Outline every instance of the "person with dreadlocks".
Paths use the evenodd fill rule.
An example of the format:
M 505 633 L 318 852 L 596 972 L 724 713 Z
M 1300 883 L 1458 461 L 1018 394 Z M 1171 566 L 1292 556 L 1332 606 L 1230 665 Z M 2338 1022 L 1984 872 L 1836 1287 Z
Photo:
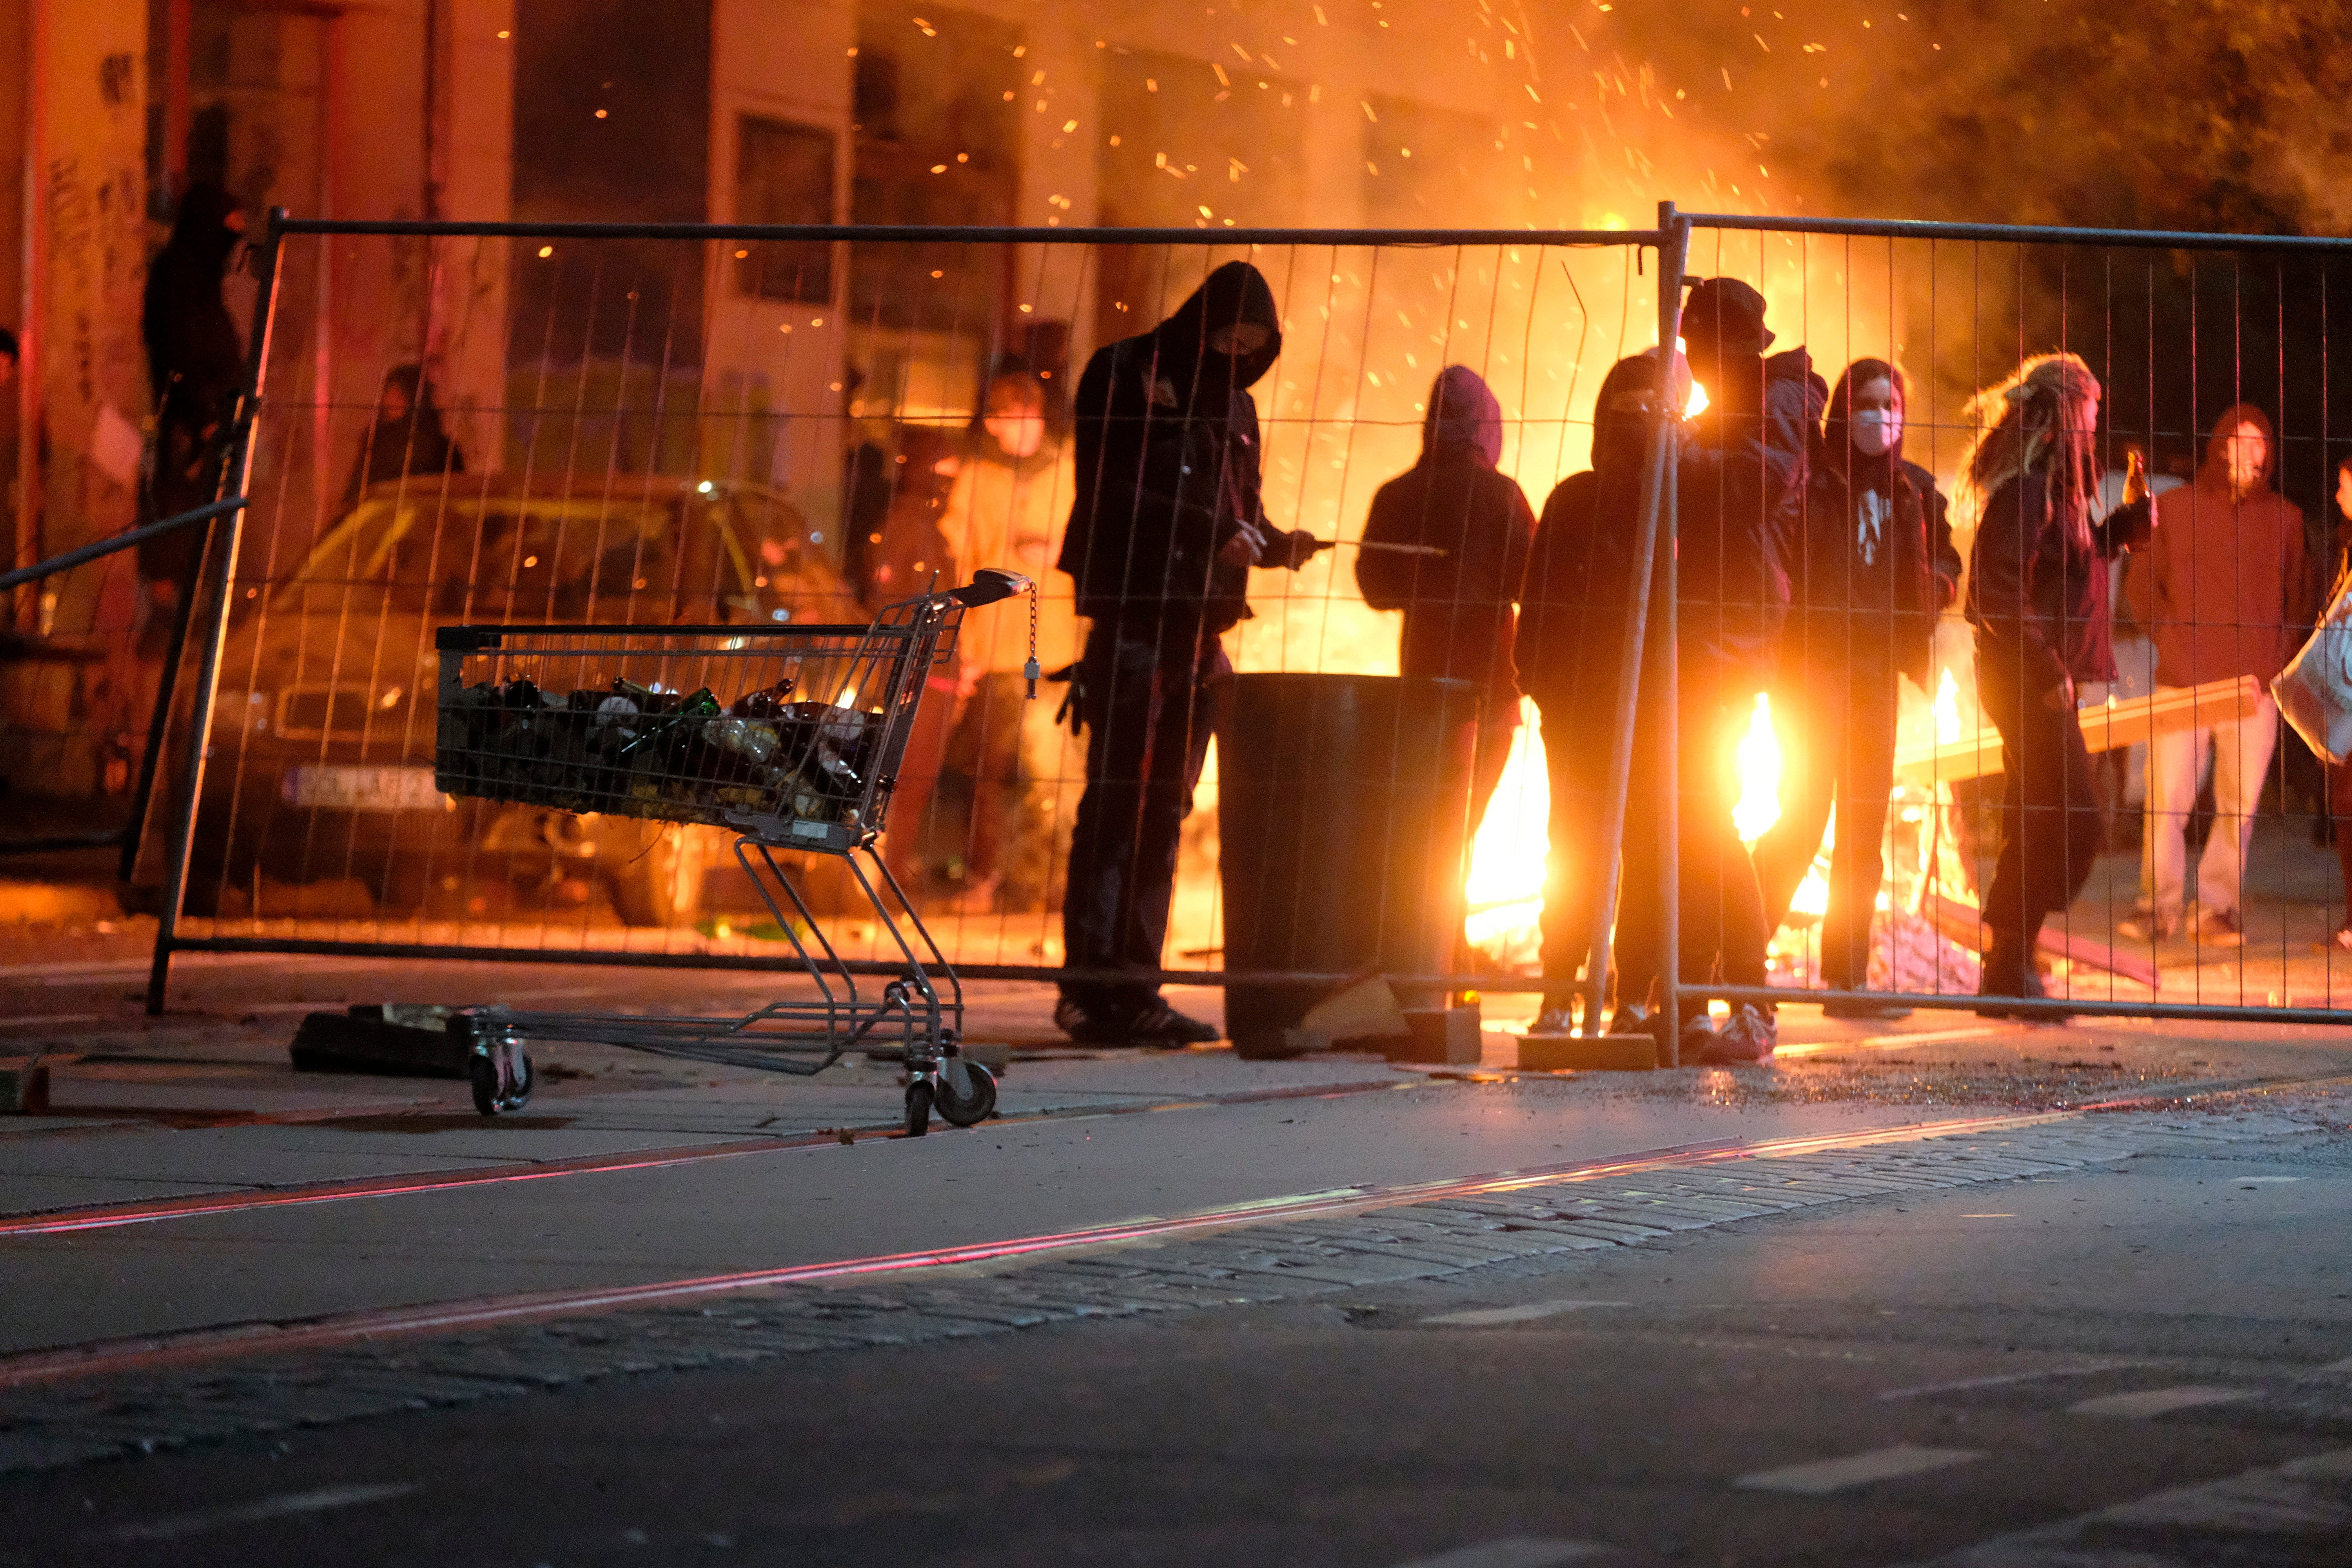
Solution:
M 1945 500 L 1929 471 L 1905 459 L 1902 447 L 1909 388 L 1902 369 L 1885 360 L 1863 357 L 1849 366 L 1831 394 L 1822 451 L 1811 468 L 1801 529 L 1790 561 L 1793 604 L 1773 693 L 1774 718 L 1797 742 L 1785 750 L 1780 816 L 1753 849 L 1769 926 L 1781 923 L 1819 849 L 1834 805 L 1835 834 L 1821 942 L 1820 979 L 1831 992 L 1857 989 L 1866 983 L 1868 935 L 1883 876 L 1883 837 L 1894 773 L 1898 673 L 1929 692 L 1931 644 L 1937 616 L 1956 600 L 1961 572 Z M 1882 1009 L 1833 995 L 1822 1005 L 1830 1017 L 1884 1017 Z
M 1252 565 L 1301 567 L 1326 542 L 1272 526 L 1263 511 L 1258 415 L 1248 389 L 1272 367 L 1281 349 L 1280 318 L 1272 290 L 1255 268 L 1237 260 L 1216 268 L 1174 313 L 1150 332 L 1106 345 L 1090 357 L 1075 397 L 1075 501 L 1056 565 L 1076 583 L 1076 612 L 1092 622 L 1073 677 L 1072 710 L 1088 736 L 1084 785 L 1070 846 L 1065 908 L 1065 963 L 1075 971 L 1144 971 L 1134 979 L 1065 981 L 1055 1021 L 1072 1039 L 1093 1044 L 1196 1044 L 1218 1038 L 1218 1029 L 1166 1005 L 1149 973 L 1161 964 L 1181 834 L 1214 730 L 1215 707 L 1233 672 L 1218 638 L 1250 614 L 1245 590 Z
M 2104 844 L 2103 805 L 2080 725 L 2075 697 L 2077 682 L 2116 680 L 2106 563 L 2151 538 L 2153 517 L 2144 464 L 2133 453 L 2120 507 L 2095 521 L 2099 474 L 2093 454 L 2103 387 L 2081 358 L 2060 352 L 2028 360 L 2013 375 L 1971 400 L 1969 418 L 1979 433 L 1962 470 L 1979 510 L 1965 615 L 1974 627 L 1979 700 L 2001 737 L 2004 780 L 2000 845 L 1982 915 L 1989 932 L 1979 994 L 1987 997 L 2032 998 L 2045 994 L 2032 959 L 2043 921 L 2077 898 Z M 1979 1010 L 1998 1017 L 2011 1010 L 1993 1006 Z

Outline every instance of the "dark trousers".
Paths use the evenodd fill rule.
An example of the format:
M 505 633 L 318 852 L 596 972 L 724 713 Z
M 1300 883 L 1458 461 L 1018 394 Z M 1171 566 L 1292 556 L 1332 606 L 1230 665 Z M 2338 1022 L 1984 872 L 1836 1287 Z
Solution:
M 1897 712 L 1896 676 L 1884 649 L 1864 643 L 1832 647 L 1818 643 L 1795 649 L 1773 693 L 1773 710 L 1782 743 L 1781 816 L 1753 849 L 1768 926 L 1780 924 L 1817 854 L 1834 804 L 1835 833 L 1821 948 L 1821 978 L 1830 985 L 1853 989 L 1866 981 L 1869 931 L 1884 872 L 1883 839 L 1893 779 Z
M 1591 946 L 1592 902 L 1614 857 L 1600 841 L 1600 826 L 1604 809 L 1614 690 L 1607 692 L 1550 691 L 1536 695 L 1549 783 L 1548 834 L 1539 948 L 1547 1008 L 1569 1005 L 1578 969 L 1586 962 Z M 1639 808 L 1629 795 L 1628 816 Z
M 1065 963 L 1073 969 L 1158 969 L 1161 965 L 1182 822 L 1188 814 L 1233 670 L 1215 637 L 1138 637 L 1098 622 L 1090 633 L 1080 666 L 1079 715 L 1088 732 L 1085 788 L 1076 815 L 1065 902 Z M 1158 984 L 1139 979 L 1131 983 L 1067 982 L 1061 994 L 1092 1010 L 1127 1013 L 1156 1003 Z
M 2001 737 L 2004 776 L 2000 846 L 1984 906 L 1984 920 L 2004 961 L 2028 963 L 2045 918 L 2070 906 L 2084 887 L 2105 844 L 2105 804 L 2074 708 L 2053 709 L 2042 701 L 2043 693 L 2023 691 L 2017 677 L 1979 651 L 1979 700 Z M 1987 973 L 1988 986 L 2019 978 Z
M 1718 668 L 1691 668 L 1700 660 L 1685 659 L 1675 722 L 1678 789 L 1678 976 L 1683 983 L 1701 984 L 1718 974 L 1726 984 L 1764 985 L 1768 933 L 1756 870 L 1733 823 L 1738 791 L 1735 749 L 1753 710 L 1754 683 L 1727 679 Z M 1643 1005 L 1666 962 L 1660 891 L 1664 842 L 1659 731 L 1667 715 L 1646 700 L 1637 713 L 1622 850 L 1616 949 L 1621 1002 Z M 1704 1004 L 1685 1004 L 1685 1016 L 1704 1010 Z

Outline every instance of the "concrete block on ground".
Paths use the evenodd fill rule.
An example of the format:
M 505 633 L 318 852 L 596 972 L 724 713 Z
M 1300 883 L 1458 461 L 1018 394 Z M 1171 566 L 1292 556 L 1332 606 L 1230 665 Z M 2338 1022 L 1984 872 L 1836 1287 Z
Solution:
M 289 1051 L 295 1070 L 465 1079 L 472 1048 L 466 1037 L 446 1028 L 446 1009 L 388 1005 L 352 1005 L 345 1013 L 316 1012 L 305 1016 Z
M 1523 1070 L 1654 1070 L 1658 1065 L 1655 1037 L 1646 1034 L 1592 1036 L 1523 1036 L 1518 1044 L 1517 1067 Z
M 1462 1007 L 1405 1010 L 1403 1014 L 1409 1031 L 1403 1037 L 1380 1042 L 1384 1055 L 1391 1060 L 1425 1064 L 1478 1066 L 1484 1054 L 1478 1007 Z

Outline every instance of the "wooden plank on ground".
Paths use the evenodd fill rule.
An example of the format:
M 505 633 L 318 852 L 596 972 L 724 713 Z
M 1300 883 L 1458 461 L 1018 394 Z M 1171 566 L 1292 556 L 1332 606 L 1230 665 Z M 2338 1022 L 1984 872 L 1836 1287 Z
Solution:
M 2209 682 L 2187 689 L 2167 689 L 2148 697 L 2120 700 L 2079 710 L 2087 750 L 2095 753 L 2143 742 L 2153 735 L 2231 721 L 2242 716 L 2264 694 L 2258 681 L 2247 676 Z M 1904 748 L 1896 755 L 1896 782 L 1924 787 L 2000 774 L 2002 768 L 1999 731 L 1988 726 L 1944 745 Z
M 2038 944 L 2042 952 L 2146 985 L 2153 991 L 2158 987 L 2158 973 L 2152 960 L 2119 952 L 2113 944 L 2044 927 Z M 1984 938 L 1979 907 L 1963 897 L 1929 891 L 1923 896 L 1921 912 L 1944 936 L 1980 954 Z

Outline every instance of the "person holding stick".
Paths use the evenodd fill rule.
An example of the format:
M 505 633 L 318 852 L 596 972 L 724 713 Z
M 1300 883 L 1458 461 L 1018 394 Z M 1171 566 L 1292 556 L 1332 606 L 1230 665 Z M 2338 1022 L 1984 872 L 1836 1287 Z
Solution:
M 1484 380 L 1465 366 L 1441 370 L 1429 392 L 1420 458 L 1412 468 L 1384 484 L 1372 499 L 1356 569 L 1358 585 L 1372 609 L 1403 611 L 1399 671 L 1402 676 L 1466 680 L 1479 691 L 1479 718 L 1467 832 L 1475 837 L 1503 772 L 1520 721 L 1519 687 L 1512 658 L 1516 609 L 1536 520 L 1517 481 L 1498 470 L 1504 434 L 1500 405 Z
M 1250 387 L 1270 370 L 1281 350 L 1280 315 L 1271 289 L 1255 268 L 1239 260 L 1218 267 L 1173 314 L 1150 331 L 1099 348 L 1089 360 L 1074 399 L 1076 495 L 1056 564 L 1076 582 L 1076 611 L 1091 621 L 1069 703 L 1088 736 L 1085 781 L 1070 847 L 1064 917 L 1066 964 L 1091 975 L 1063 981 L 1055 1022 L 1075 1041 L 1097 1045 L 1203 1043 L 1220 1037 L 1217 1027 L 1169 1006 L 1155 977 L 1165 942 L 1181 836 L 1232 670 L 1219 637 L 1250 614 L 1246 588 L 1253 565 L 1300 567 L 1328 542 L 1273 526 L 1263 510 L 1260 426 Z

